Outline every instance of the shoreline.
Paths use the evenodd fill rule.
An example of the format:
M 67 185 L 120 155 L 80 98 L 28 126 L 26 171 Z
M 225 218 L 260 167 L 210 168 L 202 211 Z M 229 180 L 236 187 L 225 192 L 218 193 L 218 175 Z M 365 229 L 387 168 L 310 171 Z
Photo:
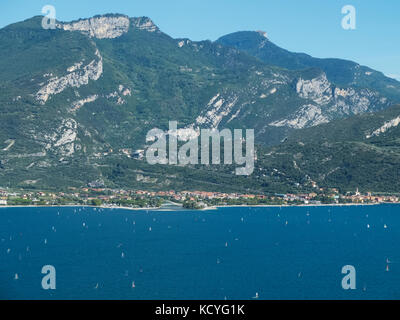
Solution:
M 175 209 L 166 208 L 160 207 L 148 207 L 140 208 L 112 206 L 103 206 L 81 205 L 39 205 L 41 206 L 33 205 L 0 205 L 0 209 L 15 208 L 78 208 L 88 208 L 111 209 L 121 210 L 142 211 L 149 211 L 147 210 L 156 211 L 200 211 L 217 210 L 220 208 L 239 208 L 244 207 L 253 208 L 260 208 L 264 207 L 269 208 L 275 208 L 282 207 L 286 208 L 293 207 L 327 207 L 325 206 L 333 207 L 340 206 L 338 207 L 347 206 L 364 206 L 383 205 L 387 204 L 398 205 L 399 203 L 382 202 L 380 203 L 353 203 L 331 204 L 307 204 L 287 205 L 289 204 L 281 205 L 219 205 L 207 207 L 199 209 L 188 209 L 180 207 Z
M 25 205 L 27 206 L 21 205 L 0 205 L 0 209 L 3 208 L 88 208 L 109 209 L 113 209 L 134 210 L 157 210 L 162 208 L 160 207 L 151 207 L 141 208 L 125 207 L 121 207 L 115 206 L 117 207 L 107 206 L 102 206 L 82 205 Z
M 210 208 L 214 208 L 235 207 L 313 207 L 334 206 L 367 206 L 372 205 L 393 204 L 400 204 L 400 203 L 392 203 L 382 202 L 380 203 L 356 203 L 328 204 L 307 204 L 287 205 L 288 204 L 282 205 L 231 205 L 220 205 L 209 207 Z M 207 211 L 208 208 L 203 209 Z

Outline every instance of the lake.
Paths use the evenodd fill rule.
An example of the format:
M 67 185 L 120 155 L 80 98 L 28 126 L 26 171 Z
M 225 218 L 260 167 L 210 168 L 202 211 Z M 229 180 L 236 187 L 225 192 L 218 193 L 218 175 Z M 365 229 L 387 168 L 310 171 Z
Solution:
M 258 293 L 259 299 L 400 299 L 400 205 L 371 205 L 366 206 L 264 207 L 228 207 L 205 211 L 141 211 L 77 207 L 47 208 L 0 208 L 0 299 L 237 299 L 252 299 Z M 56 290 L 43 290 L 41 283 L 44 276 L 41 271 L 46 264 L 56 268 Z M 346 264 L 356 268 L 356 290 L 343 290 L 341 283 L 344 276 L 341 271 Z

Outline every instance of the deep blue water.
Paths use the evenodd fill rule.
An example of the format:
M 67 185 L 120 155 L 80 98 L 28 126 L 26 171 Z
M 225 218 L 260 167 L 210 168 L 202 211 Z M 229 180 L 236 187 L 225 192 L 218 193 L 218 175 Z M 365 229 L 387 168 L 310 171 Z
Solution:
M 262 208 L 223 208 L 207 211 L 154 212 L 85 208 L 0 208 L 0 298 L 5 299 L 225 299 L 251 299 L 257 291 L 260 299 L 400 299 L 400 206 L 392 205 L 375 206 Z M 341 286 L 341 267 L 352 264 L 357 270 L 356 290 L 343 290 Z M 41 286 L 43 265 L 53 265 L 56 269 L 56 290 L 43 290 Z

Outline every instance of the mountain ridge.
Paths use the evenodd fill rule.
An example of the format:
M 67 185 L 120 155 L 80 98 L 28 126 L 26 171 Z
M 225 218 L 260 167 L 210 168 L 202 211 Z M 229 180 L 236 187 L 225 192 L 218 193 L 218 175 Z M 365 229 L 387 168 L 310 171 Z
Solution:
M 135 188 L 190 188 L 194 187 L 266 191 L 298 188 L 296 184 L 309 189 L 307 180 L 291 167 L 293 159 L 276 157 L 279 161 L 264 158 L 273 150 L 284 150 L 294 135 L 302 136 L 307 129 L 317 131 L 326 123 L 366 113 L 383 112 L 396 103 L 396 86 L 388 97 L 385 90 L 364 87 L 364 79 L 352 86 L 338 86 L 322 68 L 313 65 L 299 71 L 271 65 L 243 50 L 216 42 L 185 39 L 174 39 L 161 31 L 149 17 L 132 18 L 119 14 L 108 14 L 66 22 L 57 21 L 56 29 L 43 30 L 39 16 L 0 29 L 0 156 L 0 186 L 35 187 L 85 186 L 94 181 L 103 181 L 105 185 Z M 177 120 L 182 134 L 206 128 L 255 128 L 259 164 L 253 177 L 240 177 L 232 176 L 232 168 L 152 166 L 131 157 L 135 150 L 148 148 L 145 138 L 147 131 L 155 127 L 166 129 L 170 120 Z M 278 168 L 281 173 L 288 169 L 293 178 L 277 177 L 274 170 Z M 313 171 L 305 165 L 308 176 L 318 180 Z M 263 40 L 267 39 L 263 34 L 257 33 Z
M 400 87 L 398 81 L 390 77 L 386 77 L 383 73 L 361 65 L 353 61 L 336 58 L 315 58 L 308 54 L 297 52 L 291 52 L 276 45 L 266 38 L 255 31 L 240 31 L 220 37 L 216 42 L 248 52 L 249 54 L 258 58 L 266 63 L 294 70 L 303 69 L 311 67 L 317 67 L 324 71 L 329 79 L 337 85 L 347 86 L 353 83 L 356 76 L 361 77 L 363 81 L 363 84 L 367 84 L 369 88 L 374 84 L 375 79 L 369 79 L 377 76 L 379 81 L 385 80 L 390 85 L 396 86 L 398 91 Z M 338 70 L 333 70 L 332 65 Z

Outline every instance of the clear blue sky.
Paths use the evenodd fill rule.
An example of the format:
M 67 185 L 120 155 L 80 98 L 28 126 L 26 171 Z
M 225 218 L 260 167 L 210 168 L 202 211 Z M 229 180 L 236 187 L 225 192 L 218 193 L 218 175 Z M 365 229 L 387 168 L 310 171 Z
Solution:
M 185 37 L 195 40 L 214 40 L 225 34 L 242 30 L 263 30 L 267 32 L 270 40 L 280 46 L 292 51 L 305 52 L 317 57 L 334 57 L 350 59 L 373 68 L 400 79 L 400 0 L 249 0 L 84 0 L 0 0 L 0 27 L 40 14 L 43 6 L 49 4 L 55 7 L 58 20 L 68 21 L 97 14 L 112 13 L 122 13 L 132 16 L 150 16 L 162 31 L 176 38 Z M 344 30 L 341 26 L 342 13 L 341 8 L 348 3 L 356 8 L 356 30 Z

